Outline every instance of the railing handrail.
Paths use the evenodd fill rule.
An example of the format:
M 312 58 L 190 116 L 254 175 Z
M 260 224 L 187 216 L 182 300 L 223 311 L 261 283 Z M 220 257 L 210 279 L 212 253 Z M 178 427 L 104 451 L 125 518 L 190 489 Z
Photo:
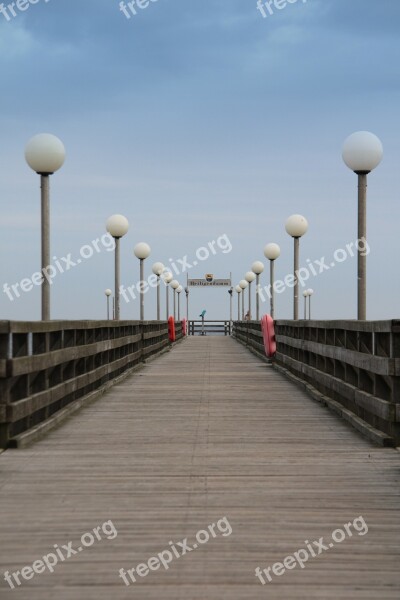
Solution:
M 229 323 L 230 321 L 231 320 L 227 319 L 209 320 L 206 320 L 205 318 L 204 323 Z M 195 322 L 201 323 L 203 322 L 202 319 L 189 319 L 190 323 L 191 322 L 197 323 Z

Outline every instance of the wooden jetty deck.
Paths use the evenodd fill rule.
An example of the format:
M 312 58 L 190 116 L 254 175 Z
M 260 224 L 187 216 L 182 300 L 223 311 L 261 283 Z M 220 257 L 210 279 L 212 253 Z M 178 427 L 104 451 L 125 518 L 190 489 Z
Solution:
M 194 337 L 150 363 L 29 448 L 5 451 L 0 457 L 0 534 L 1 572 L 0 597 L 27 600 L 157 600 L 362 599 L 381 600 L 400 599 L 400 452 L 377 448 L 230 337 Z M 363 537 L 356 534 L 306 563 L 304 570 L 297 566 L 263 586 L 255 576 L 255 567 L 268 568 L 303 547 L 305 540 L 330 539 L 332 531 L 362 515 L 370 530 Z M 118 532 L 117 538 L 99 541 L 56 566 L 54 573 L 37 574 L 12 591 L 4 580 L 3 571 L 16 572 L 72 540 L 75 548 L 83 534 L 111 519 Z M 188 554 L 172 561 L 167 571 L 161 567 L 127 587 L 118 574 L 120 567 L 129 570 L 186 537 L 191 545 L 198 530 L 218 521 L 225 516 L 233 530 L 230 536 L 219 535 Z

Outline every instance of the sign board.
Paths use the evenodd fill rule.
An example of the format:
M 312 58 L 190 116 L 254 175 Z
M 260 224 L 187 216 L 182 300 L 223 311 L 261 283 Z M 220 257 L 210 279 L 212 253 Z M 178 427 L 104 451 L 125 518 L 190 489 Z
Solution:
M 188 279 L 188 286 L 193 287 L 231 287 L 231 279 L 214 279 L 214 276 L 211 274 L 206 274 L 204 279 Z

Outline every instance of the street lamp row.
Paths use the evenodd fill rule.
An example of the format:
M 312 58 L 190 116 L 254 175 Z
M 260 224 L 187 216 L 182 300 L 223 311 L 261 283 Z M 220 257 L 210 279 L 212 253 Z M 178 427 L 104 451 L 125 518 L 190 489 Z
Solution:
M 295 320 L 298 320 L 298 307 L 299 303 L 298 292 L 298 279 L 297 275 L 299 268 L 299 240 L 308 230 L 308 223 L 304 216 L 295 214 L 288 218 L 285 225 L 286 232 L 294 239 L 294 281 L 293 316 Z M 264 270 L 264 264 L 260 261 L 255 261 L 252 266 L 252 270 L 246 274 L 245 279 L 240 282 L 236 289 L 238 293 L 238 303 L 239 301 L 239 294 L 242 293 L 247 286 L 249 287 L 249 320 L 251 317 L 251 294 L 250 290 L 252 281 L 256 280 L 256 319 L 260 320 L 259 301 L 259 279 Z M 264 255 L 270 262 L 270 315 L 274 319 L 274 269 L 275 261 L 279 258 L 281 251 L 279 245 L 275 243 L 268 243 L 264 249 Z M 242 317 L 244 320 L 244 298 L 242 295 Z M 307 291 L 313 293 L 312 289 Z
M 51 134 L 44 133 L 36 135 L 28 141 L 25 150 L 25 158 L 28 165 L 41 177 L 41 270 L 43 274 L 50 264 L 50 194 L 49 177 L 61 168 L 65 161 L 66 154 L 64 146 L 60 139 Z M 106 223 L 106 229 L 115 240 L 115 286 L 113 315 L 116 320 L 120 320 L 120 239 L 125 236 L 129 229 L 129 221 L 122 215 L 116 214 L 109 217 Z M 134 255 L 140 260 L 140 319 L 144 321 L 144 261 L 150 254 L 151 250 L 148 244 L 141 242 L 134 247 Z M 41 319 L 45 321 L 50 320 L 51 316 L 50 295 L 50 283 L 48 278 L 42 277 Z M 169 310 L 168 303 L 168 286 L 169 282 L 178 295 L 178 313 L 180 313 L 179 296 L 183 289 L 179 282 L 173 281 L 172 274 L 165 272 L 163 278 L 167 286 L 167 319 Z M 158 276 L 157 295 L 157 319 L 160 320 L 160 292 L 159 288 L 160 278 L 164 270 L 164 265 L 156 262 L 153 266 L 153 273 Z M 106 288 L 105 293 L 107 300 L 107 318 L 110 318 L 110 298 L 113 292 Z
M 379 137 L 367 131 L 360 131 L 351 135 L 346 139 L 343 147 L 342 156 L 345 164 L 358 175 L 358 242 L 359 248 L 358 252 L 357 281 L 357 320 L 366 320 L 367 316 L 366 303 L 366 268 L 367 260 L 366 255 L 360 248 L 362 240 L 366 243 L 367 230 L 366 221 L 367 175 L 379 165 L 383 157 L 383 147 Z M 294 275 L 293 298 L 293 319 L 298 321 L 299 315 L 298 278 L 297 274 L 299 269 L 299 253 L 300 239 L 308 232 L 308 223 L 304 216 L 295 214 L 288 218 L 285 226 L 286 232 L 294 239 Z M 271 315 L 274 319 L 274 261 L 280 256 L 280 247 L 276 244 L 268 244 L 263 251 L 265 255 L 270 261 L 270 309 Z M 259 277 L 264 269 L 264 264 L 257 260 L 252 266 L 252 270 L 257 279 L 257 303 L 256 307 L 257 319 L 259 321 Z M 312 288 L 302 293 L 305 299 L 305 319 L 306 317 L 306 303 L 308 298 L 310 319 Z M 246 277 L 249 287 L 249 316 L 251 309 L 251 298 L 250 287 L 251 281 Z M 236 288 L 238 295 L 244 291 L 243 280 Z M 244 307 L 241 314 L 244 319 Z
M 249 286 L 249 312 L 248 310 L 249 320 L 251 317 L 251 284 L 256 278 L 256 319 L 259 320 L 260 316 L 259 296 L 260 278 L 265 269 L 264 264 L 260 261 L 256 261 L 252 264 L 251 271 L 247 272 L 244 279 L 235 288 L 238 294 L 238 305 L 241 292 Z M 264 249 L 264 255 L 270 262 L 270 313 L 272 318 L 274 318 L 274 269 L 275 261 L 279 258 L 281 250 L 278 244 L 274 243 L 268 243 Z M 300 224 L 304 229 L 305 218 L 299 215 L 293 215 L 286 223 L 286 229 L 291 236 L 294 232 L 297 236 L 300 230 Z M 244 320 L 244 296 L 242 296 L 242 317 Z M 237 311 L 240 319 L 240 310 Z M 297 258 L 298 256 L 298 244 L 297 246 Z
M 106 226 L 107 230 L 115 239 L 115 312 L 114 319 L 120 320 L 120 249 L 119 244 L 120 238 L 127 233 L 129 226 L 128 220 L 123 215 L 114 215 L 107 220 Z M 183 288 L 178 281 L 173 279 L 172 273 L 166 270 L 164 264 L 160 262 L 155 262 L 152 267 L 153 274 L 157 276 L 157 320 L 161 320 L 160 292 L 161 276 L 166 286 L 166 318 L 168 321 L 169 313 L 169 284 L 174 291 L 173 310 L 174 317 L 180 319 L 180 295 L 183 290 Z M 145 312 L 144 309 L 144 287 L 145 283 L 144 274 L 144 263 L 151 253 L 151 248 L 146 242 L 139 242 L 134 248 L 134 255 L 140 260 L 140 280 L 139 284 L 140 304 L 140 320 L 144 321 Z M 178 294 L 178 302 L 176 302 L 176 294 Z
M 60 139 L 51 134 L 43 133 L 35 136 L 28 141 L 25 150 L 25 157 L 28 164 L 41 178 L 41 239 L 42 301 L 41 308 L 42 320 L 50 320 L 50 280 L 43 275 L 50 264 L 50 194 L 49 177 L 63 166 L 66 154 L 64 146 Z M 344 163 L 358 175 L 358 241 L 366 241 L 366 219 L 367 175 L 379 165 L 383 157 L 383 145 L 377 136 L 367 131 L 359 131 L 349 136 L 345 141 L 342 152 Z M 115 318 L 120 319 L 120 239 L 127 233 L 129 226 L 127 219 L 121 215 L 114 215 L 107 220 L 107 229 L 115 240 Z M 294 240 L 294 282 L 293 319 L 298 320 L 298 292 L 299 240 L 308 230 L 307 220 L 300 215 L 293 215 L 286 221 L 286 231 Z M 361 250 L 359 242 L 358 258 L 357 315 L 359 320 L 366 320 L 366 254 Z M 264 265 L 258 260 L 236 288 L 238 295 L 238 317 L 240 313 L 239 296 L 249 286 L 249 312 L 251 309 L 251 283 L 256 278 L 258 292 L 259 278 L 264 269 Z M 142 241 L 135 248 L 135 255 L 140 261 L 140 318 L 144 320 L 144 296 L 143 283 L 144 261 L 150 254 L 150 247 Z M 270 261 L 271 293 L 271 317 L 274 313 L 274 262 L 281 253 L 278 244 L 269 244 L 264 251 L 265 255 Z M 175 279 L 175 286 L 171 284 L 174 290 L 174 314 L 176 314 L 175 299 L 175 292 L 178 292 L 178 313 L 179 311 L 179 295 L 183 289 Z M 157 318 L 160 314 L 159 288 L 157 298 Z M 155 273 L 160 279 L 162 271 L 158 272 L 160 263 L 156 263 L 157 267 Z M 164 277 L 167 287 L 167 318 L 168 316 L 168 280 Z M 259 299 L 257 294 L 257 319 L 259 319 Z M 242 315 L 244 319 L 244 296 L 242 296 Z

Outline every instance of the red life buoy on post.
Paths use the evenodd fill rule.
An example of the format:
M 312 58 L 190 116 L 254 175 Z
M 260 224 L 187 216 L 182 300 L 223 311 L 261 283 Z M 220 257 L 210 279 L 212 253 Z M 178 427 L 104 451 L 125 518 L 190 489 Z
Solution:
M 185 336 L 187 335 L 187 319 L 185 318 L 183 319 L 182 320 L 182 335 Z
M 170 316 L 168 320 L 168 328 L 169 340 L 170 342 L 174 342 L 176 341 L 175 324 L 174 317 L 172 316 Z
M 274 325 L 274 321 L 270 315 L 264 315 L 261 320 L 261 326 L 263 337 L 265 352 L 267 357 L 271 358 L 275 356 L 277 350 L 275 332 Z

